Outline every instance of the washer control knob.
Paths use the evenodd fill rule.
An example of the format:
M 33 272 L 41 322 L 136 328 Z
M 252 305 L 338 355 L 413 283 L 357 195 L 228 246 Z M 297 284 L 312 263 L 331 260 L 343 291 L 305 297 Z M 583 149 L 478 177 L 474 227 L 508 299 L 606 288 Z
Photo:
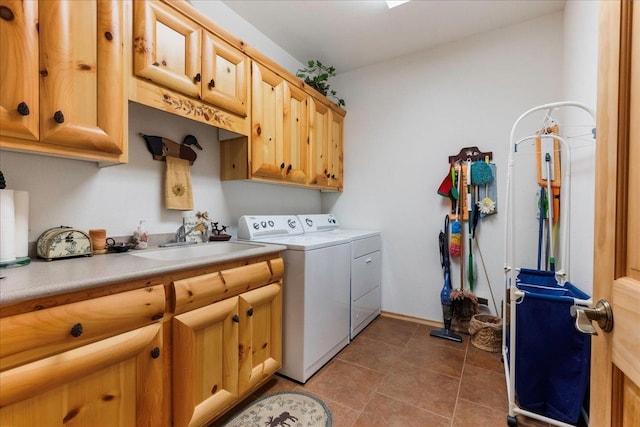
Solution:
M 258 230 L 260 226 L 257 222 L 255 223 L 252 224 L 252 225 L 255 230 Z
M 274 227 L 275 224 L 273 220 L 269 220 L 271 221 L 268 221 L 268 225 L 271 227 Z
M 261 228 L 266 228 L 267 224 L 266 221 L 263 221 L 259 224 L 263 227 Z

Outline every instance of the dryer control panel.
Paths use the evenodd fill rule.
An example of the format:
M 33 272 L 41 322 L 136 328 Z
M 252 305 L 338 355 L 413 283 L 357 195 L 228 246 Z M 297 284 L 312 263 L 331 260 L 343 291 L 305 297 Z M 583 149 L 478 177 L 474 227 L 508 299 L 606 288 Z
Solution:
M 269 237 L 288 236 L 292 235 L 303 234 L 304 230 L 297 217 L 293 215 L 244 215 L 239 218 L 238 225 L 238 239 L 249 240 L 254 240 L 260 238 Z

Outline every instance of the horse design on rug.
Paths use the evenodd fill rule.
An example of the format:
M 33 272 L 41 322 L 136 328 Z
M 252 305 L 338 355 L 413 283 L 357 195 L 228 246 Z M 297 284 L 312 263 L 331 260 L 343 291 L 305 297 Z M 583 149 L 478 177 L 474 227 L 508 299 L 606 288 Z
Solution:
M 287 421 L 297 422 L 298 418 L 294 416 L 287 412 L 282 412 L 279 416 L 275 418 L 272 416 L 269 417 L 269 420 L 264 424 L 270 427 L 290 427 L 290 425 Z

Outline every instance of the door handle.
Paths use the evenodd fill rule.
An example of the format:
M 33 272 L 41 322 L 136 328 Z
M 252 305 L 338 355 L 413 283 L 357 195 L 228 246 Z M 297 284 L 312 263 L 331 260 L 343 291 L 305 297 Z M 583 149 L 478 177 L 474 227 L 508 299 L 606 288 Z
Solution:
M 372 259 L 371 258 L 367 258 L 365 261 L 366 264 L 368 264 L 372 262 Z
M 605 332 L 610 332 L 613 328 L 613 315 L 611 306 L 607 300 L 601 299 L 596 304 L 594 308 L 589 308 L 575 305 L 570 308 L 570 315 L 576 319 L 575 326 L 577 330 L 583 333 L 591 335 L 597 335 L 597 331 L 592 324 L 592 321 L 596 321 L 601 329 Z

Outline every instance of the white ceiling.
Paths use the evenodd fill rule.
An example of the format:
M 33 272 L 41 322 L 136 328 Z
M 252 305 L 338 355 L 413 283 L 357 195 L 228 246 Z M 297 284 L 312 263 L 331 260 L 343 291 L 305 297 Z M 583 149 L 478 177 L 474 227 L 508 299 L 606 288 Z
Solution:
M 565 0 L 414 0 L 392 9 L 388 8 L 383 0 L 224 0 L 224 3 L 299 61 L 305 63 L 311 59 L 317 59 L 335 67 L 338 73 L 409 54 L 440 44 L 453 41 L 485 31 L 510 25 L 564 9 Z

